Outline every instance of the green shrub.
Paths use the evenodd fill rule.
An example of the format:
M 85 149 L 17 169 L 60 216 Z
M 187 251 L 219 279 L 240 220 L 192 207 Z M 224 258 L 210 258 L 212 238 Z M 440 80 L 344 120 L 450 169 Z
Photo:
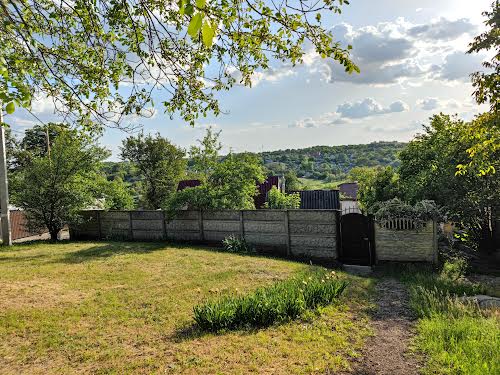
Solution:
M 452 280 L 457 280 L 462 279 L 465 275 L 467 271 L 468 267 L 467 261 L 463 258 L 455 258 L 444 261 L 442 270 L 441 275 Z
M 238 253 L 250 253 L 255 252 L 254 248 L 245 241 L 245 239 L 241 239 L 235 236 L 231 235 L 227 237 L 222 241 L 224 250 L 229 252 Z
M 204 330 L 213 332 L 247 326 L 257 327 L 266 326 L 296 318 L 307 310 L 330 304 L 339 297 L 347 285 L 345 281 L 338 280 L 334 274 L 315 273 L 307 278 L 296 278 L 280 282 L 270 286 L 257 289 L 252 293 L 242 296 L 226 296 L 194 307 L 194 318 L 199 327 Z
M 268 193 L 267 201 L 263 207 L 270 209 L 295 209 L 300 208 L 301 199 L 299 193 L 294 193 L 288 194 L 280 192 L 274 185 Z

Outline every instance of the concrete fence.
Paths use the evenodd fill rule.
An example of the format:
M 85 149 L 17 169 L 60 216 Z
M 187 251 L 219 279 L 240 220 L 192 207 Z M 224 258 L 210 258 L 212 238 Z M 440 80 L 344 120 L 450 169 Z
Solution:
M 431 221 L 424 223 L 417 222 L 411 219 L 403 218 L 384 220 L 376 222 L 375 227 L 375 233 L 376 253 L 378 261 L 389 261 L 412 262 L 420 261 L 433 262 L 437 262 L 438 249 L 437 248 L 437 226 L 435 222 Z
M 231 235 L 244 239 L 262 253 L 331 262 L 337 260 L 341 243 L 340 233 L 341 217 L 341 210 L 262 210 L 178 211 L 172 219 L 163 211 L 84 211 L 82 223 L 70 227 L 71 239 L 82 240 L 132 240 L 145 241 L 168 240 L 221 245 L 222 240 Z M 432 222 L 417 225 L 406 218 L 375 223 L 375 261 L 418 261 L 435 262 L 437 258 L 437 233 L 436 224 Z
M 72 239 L 88 240 L 103 239 L 155 241 L 153 240 L 169 240 L 211 244 L 220 244 L 223 239 L 231 235 L 243 238 L 260 252 L 284 256 L 331 261 L 337 259 L 339 238 L 338 231 L 340 212 L 336 210 L 246 210 L 196 211 L 189 210 L 177 212 L 174 218 L 169 218 L 166 212 L 160 211 L 83 211 L 83 222 L 70 228 Z

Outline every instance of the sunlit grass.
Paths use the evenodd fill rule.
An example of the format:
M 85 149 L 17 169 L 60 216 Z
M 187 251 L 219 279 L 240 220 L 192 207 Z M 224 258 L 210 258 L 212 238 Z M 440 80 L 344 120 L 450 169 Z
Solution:
M 54 244 L 19 245 L 0 254 L 0 374 L 31 373 L 193 373 L 322 373 L 348 367 L 351 357 L 358 356 L 369 331 L 365 312 L 372 280 L 357 278 L 338 273 L 339 277 L 351 282 L 341 302 L 306 314 L 298 320 L 257 330 L 245 329 L 217 335 L 198 332 L 194 324 L 193 307 L 211 298 L 237 293 L 248 293 L 259 287 L 272 284 L 309 271 L 310 265 L 283 260 L 219 252 L 208 249 L 168 245 L 163 243 L 66 243 Z

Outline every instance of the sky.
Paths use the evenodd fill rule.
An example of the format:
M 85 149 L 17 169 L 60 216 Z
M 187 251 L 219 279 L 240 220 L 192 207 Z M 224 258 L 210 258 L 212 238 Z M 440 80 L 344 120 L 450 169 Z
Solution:
M 158 106 L 153 117 L 138 121 L 145 133 L 159 133 L 181 147 L 187 148 L 201 138 L 206 128 L 210 126 L 220 131 L 225 152 L 264 151 L 322 145 L 358 144 L 379 141 L 408 141 L 419 132 L 432 114 L 442 112 L 457 115 L 467 121 L 486 108 L 474 104 L 469 74 L 481 69 L 481 63 L 487 56 L 466 54 L 467 47 L 474 36 L 484 30 L 482 12 L 489 9 L 492 0 L 377 0 L 351 0 L 340 15 L 335 14 L 323 19 L 325 26 L 332 30 L 335 39 L 344 45 L 353 44 L 352 57 L 361 70 L 361 74 L 347 75 L 337 63 L 320 57 L 307 46 L 303 65 L 294 67 L 280 63 L 254 76 L 252 88 L 238 87 L 218 95 L 224 114 L 200 120 L 193 129 L 177 116 L 171 119 Z M 120 142 L 130 134 L 116 129 L 106 129 L 100 143 L 112 151 L 112 160 L 118 160 Z M 20 110 L 6 120 L 18 135 L 39 121 L 25 111 Z M 32 112 L 43 122 L 56 120 L 50 99 L 41 98 L 32 104 Z M 161 100 L 162 92 L 157 92 L 156 97 Z

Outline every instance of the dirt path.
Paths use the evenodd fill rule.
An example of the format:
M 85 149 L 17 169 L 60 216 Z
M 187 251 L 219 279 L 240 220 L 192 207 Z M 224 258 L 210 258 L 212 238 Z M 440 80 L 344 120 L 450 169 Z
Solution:
M 408 350 L 409 341 L 413 334 L 414 321 L 415 319 L 409 306 L 409 297 L 406 288 L 399 281 L 392 279 L 382 279 L 377 285 L 377 302 L 378 308 L 372 317 L 372 326 L 374 330 L 375 336 L 368 340 L 364 354 L 355 365 L 351 374 L 360 375 L 416 375 L 420 366 L 418 361 Z

